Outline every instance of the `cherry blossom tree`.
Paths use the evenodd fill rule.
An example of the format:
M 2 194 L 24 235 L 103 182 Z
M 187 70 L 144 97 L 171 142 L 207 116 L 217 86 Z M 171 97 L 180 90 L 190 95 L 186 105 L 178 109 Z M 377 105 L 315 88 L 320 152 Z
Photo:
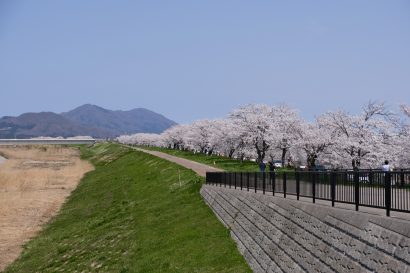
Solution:
M 405 117 L 399 125 L 398 128 L 398 133 L 395 145 L 397 153 L 396 152 L 398 166 L 405 168 L 410 168 L 410 106 L 405 105 L 401 105 L 400 108 Z
M 153 146 L 162 146 L 162 139 L 161 135 L 157 134 L 147 133 L 136 133 L 138 134 L 128 135 L 124 135 L 117 137 L 117 141 L 124 144 L 132 145 Z
M 258 163 L 263 161 L 267 151 L 271 146 L 275 138 L 273 129 L 274 123 L 274 116 L 272 107 L 262 104 L 251 104 L 249 105 L 243 106 L 231 112 L 230 117 L 234 125 L 238 130 L 238 135 L 243 141 L 245 146 L 251 147 L 255 151 L 257 158 L 256 160 Z
M 370 102 L 364 105 L 360 114 L 351 115 L 342 110 L 324 113 L 317 118 L 315 122 L 311 123 L 303 121 L 299 116 L 297 111 L 286 105 L 272 106 L 261 104 L 250 104 L 234 109 L 226 119 L 210 120 L 199 120 L 187 125 L 176 125 L 159 135 L 142 133 L 116 138 L 119 142 L 128 144 L 161 146 L 171 148 L 213 153 L 242 159 L 247 158 L 255 158 L 258 163 L 268 157 L 272 160 L 280 157 L 283 164 L 290 159 L 306 160 L 308 167 L 314 167 L 317 161 L 336 168 L 348 168 L 378 167 L 385 159 L 389 159 L 395 166 L 404 167 L 410 166 L 410 107 L 406 105 L 401 105 L 401 110 L 405 118 L 400 120 L 388 110 L 384 103 Z
M 306 156 L 306 162 L 309 169 L 313 169 L 316 165 L 316 160 L 327 150 L 333 143 L 331 132 L 328 130 L 317 121 L 314 123 L 308 123 L 308 122 L 301 124 L 301 130 L 300 137 L 298 140 L 297 146 L 301 148 L 305 152 Z
M 213 129 L 212 134 L 210 138 L 210 146 L 214 148 L 219 153 L 232 158 L 234 154 L 240 152 L 241 148 L 245 145 L 241 138 L 240 131 L 230 119 L 220 119 L 218 120 L 214 120 L 213 125 Z
M 168 129 L 161 134 L 163 143 L 167 148 L 178 149 L 184 149 L 184 138 L 187 131 L 188 131 L 189 125 L 185 125 L 179 124 Z
M 285 166 L 285 162 L 286 156 L 288 152 L 292 147 L 296 145 L 299 138 L 301 134 L 301 126 L 302 122 L 299 116 L 297 110 L 293 109 L 286 105 L 281 105 L 273 107 L 274 122 L 272 127 L 274 139 L 273 149 L 277 149 L 281 151 L 281 156 L 282 166 Z
M 204 154 L 209 149 L 211 149 L 210 144 L 211 137 L 214 133 L 214 121 L 208 120 L 199 120 L 194 122 L 188 126 L 183 139 L 186 147 L 192 150 L 199 151 Z
M 363 107 L 363 112 L 359 115 L 353 116 L 343 111 L 329 112 L 320 117 L 321 122 L 327 130 L 331 130 L 331 135 L 335 142 L 334 148 L 330 153 L 333 164 L 338 164 L 345 165 L 346 160 L 351 160 L 351 166 L 355 169 L 362 167 L 363 164 L 369 167 L 380 163 L 383 158 L 386 158 L 386 153 L 389 151 L 388 146 L 392 137 L 393 127 L 391 122 L 392 118 L 392 114 L 386 110 L 384 103 L 370 102 Z

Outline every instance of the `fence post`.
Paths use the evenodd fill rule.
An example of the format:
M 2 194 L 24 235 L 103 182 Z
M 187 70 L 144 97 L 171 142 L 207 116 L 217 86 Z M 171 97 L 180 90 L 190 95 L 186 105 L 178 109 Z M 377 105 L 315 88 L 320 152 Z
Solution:
M 257 175 L 258 177 L 258 172 L 255 172 L 254 183 L 254 190 L 256 194 L 257 190 L 257 177 L 258 179 Z
M 243 172 L 240 172 L 240 185 L 242 191 L 243 189 Z
M 374 171 L 372 170 L 370 170 L 369 175 L 369 184 L 372 185 L 373 185 L 374 177 Z
M 229 177 L 228 175 L 229 179 L 228 180 L 229 182 L 229 188 L 231 188 L 231 187 L 232 173 L 229 173 Z
M 263 183 L 263 194 L 265 194 L 266 184 L 266 174 L 264 171 L 262 175 Z
M 336 206 L 335 205 L 336 182 L 336 172 L 332 171 L 331 174 L 330 180 L 331 184 L 331 197 L 332 207 Z
M 314 170 L 312 173 L 312 193 L 313 203 L 315 203 L 316 189 L 316 174 Z
M 401 169 L 400 178 L 401 186 L 404 187 L 405 183 L 404 175 L 404 171 L 405 170 Z
M 343 181 L 349 181 L 348 177 L 348 173 L 346 170 L 344 173 L 344 177 Z
M 284 194 L 284 198 L 286 198 L 286 194 L 287 188 L 286 190 L 287 182 L 287 178 L 286 171 L 284 171 L 283 174 L 283 186 Z
M 226 188 L 227 181 L 227 177 L 228 173 L 225 173 L 224 178 L 224 187 Z
M 391 202 L 391 176 L 390 172 L 386 172 L 384 173 L 385 181 L 385 202 L 386 212 L 386 216 L 390 216 Z
M 359 201 L 360 203 L 359 196 L 360 198 L 359 191 L 359 173 L 356 169 L 354 172 L 354 185 L 355 201 L 355 210 L 358 211 L 359 209 Z
M 247 172 L 247 190 L 249 193 L 249 188 L 250 178 L 250 174 L 251 173 Z
M 271 172 L 272 186 L 272 193 L 274 197 L 275 194 L 275 190 L 276 178 L 276 174 L 273 170 L 273 172 Z
M 297 171 L 295 173 L 296 182 L 296 186 L 297 200 L 299 200 L 300 192 L 300 173 L 301 172 Z
M 237 173 L 236 172 L 232 173 L 234 174 L 234 187 L 236 190 L 237 186 Z

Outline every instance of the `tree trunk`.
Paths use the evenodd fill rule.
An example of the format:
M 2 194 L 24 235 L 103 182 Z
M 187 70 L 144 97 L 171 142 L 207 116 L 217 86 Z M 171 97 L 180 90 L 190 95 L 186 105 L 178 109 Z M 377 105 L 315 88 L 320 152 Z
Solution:
M 307 157 L 307 161 L 308 169 L 310 170 L 315 168 L 316 164 L 315 165 L 316 160 L 316 156 L 315 155 L 309 154 Z
M 360 159 L 354 159 L 353 158 L 352 163 L 353 170 L 358 170 L 360 167 Z
M 229 152 L 228 157 L 231 158 L 232 158 L 235 151 L 235 149 L 231 149 Z
M 285 159 L 287 151 L 287 148 L 282 148 L 282 158 L 281 156 L 282 163 L 282 167 L 285 167 Z
M 241 153 L 240 156 L 241 165 L 243 163 L 245 158 L 245 154 L 243 153 Z
M 257 142 L 256 144 L 255 142 L 255 146 L 257 153 L 258 157 L 257 159 L 257 163 L 259 163 L 263 162 L 264 158 L 265 158 L 266 152 L 270 146 L 271 145 L 267 145 L 267 144 L 263 139 L 262 144 L 262 148 L 260 149 Z
M 263 152 L 259 149 L 257 147 L 257 156 L 258 156 L 256 161 L 257 163 L 261 163 L 263 161 L 264 157 L 264 152 Z

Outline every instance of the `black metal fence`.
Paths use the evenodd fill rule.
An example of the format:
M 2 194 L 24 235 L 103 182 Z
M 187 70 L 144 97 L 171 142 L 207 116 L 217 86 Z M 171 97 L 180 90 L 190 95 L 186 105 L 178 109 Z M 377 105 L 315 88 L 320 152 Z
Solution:
M 336 202 L 343 203 L 354 204 L 357 210 L 362 206 L 386 209 L 386 215 L 390 217 L 390 211 L 410 212 L 410 171 L 393 171 L 389 172 L 373 171 L 368 170 L 364 171 L 306 171 L 284 172 L 208 172 L 206 175 L 206 183 L 213 185 L 257 192 L 274 195 L 280 192 L 286 199 L 286 195 L 295 195 L 299 201 L 299 197 L 307 197 L 312 198 L 313 202 L 317 199 L 331 201 L 333 207 Z

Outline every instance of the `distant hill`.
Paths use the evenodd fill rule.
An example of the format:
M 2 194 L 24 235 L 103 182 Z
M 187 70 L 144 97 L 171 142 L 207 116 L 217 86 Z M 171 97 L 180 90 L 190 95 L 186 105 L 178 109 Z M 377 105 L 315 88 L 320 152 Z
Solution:
M 57 136 L 67 137 L 79 135 L 88 135 L 96 137 L 104 137 L 112 135 L 111 132 L 89 127 L 83 126 L 69 120 L 61 115 L 50 112 L 42 112 L 38 113 L 26 113 L 16 117 L 4 117 L 0 119 L 0 138 L 28 138 L 42 136 L 58 137 Z
M 98 138 L 105 138 L 114 137 L 123 134 L 142 132 L 153 133 L 160 133 L 176 123 L 157 113 L 141 108 L 128 111 L 114 111 L 105 109 L 94 105 L 86 104 L 66 113 L 58 114 L 52 112 L 26 113 L 16 117 L 12 117 L 8 116 L 0 118 L 0 138 L 28 138 L 42 136 L 58 137 L 56 136 L 69 137 L 81 135 L 92 136 Z
M 85 104 L 75 109 L 65 113 L 62 113 L 63 116 L 76 123 L 101 129 L 110 131 L 117 135 L 143 132 L 156 133 L 160 133 L 172 126 L 176 124 L 174 121 L 170 120 L 159 114 L 143 108 L 138 108 L 127 111 L 119 111 L 121 110 L 114 111 L 105 109 L 101 107 L 89 104 Z

